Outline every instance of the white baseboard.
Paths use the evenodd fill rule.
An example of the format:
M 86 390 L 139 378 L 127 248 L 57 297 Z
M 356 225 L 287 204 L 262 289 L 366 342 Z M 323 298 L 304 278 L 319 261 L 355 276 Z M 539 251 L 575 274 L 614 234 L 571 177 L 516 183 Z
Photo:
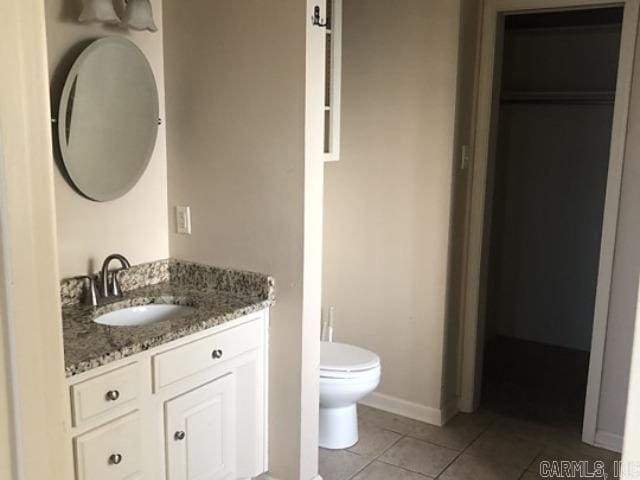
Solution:
M 448 403 L 444 408 L 439 409 L 383 394 L 374 392 L 359 402 L 365 405 L 395 414 L 438 426 L 442 426 L 447 421 L 457 412 L 457 401 Z
M 597 430 L 595 436 L 594 445 L 598 447 L 604 448 L 610 450 L 621 453 L 623 444 L 623 436 L 621 435 L 608 432 L 600 430 Z
M 278 480 L 278 479 L 272 476 L 271 476 L 267 473 L 261 475 L 255 479 L 253 480 Z M 321 476 L 320 475 L 316 475 L 310 480 L 323 480 Z
M 458 398 L 456 397 L 447 402 L 441 409 L 442 417 L 442 421 L 441 425 L 445 424 L 450 420 L 457 414 L 459 413 L 458 404 Z

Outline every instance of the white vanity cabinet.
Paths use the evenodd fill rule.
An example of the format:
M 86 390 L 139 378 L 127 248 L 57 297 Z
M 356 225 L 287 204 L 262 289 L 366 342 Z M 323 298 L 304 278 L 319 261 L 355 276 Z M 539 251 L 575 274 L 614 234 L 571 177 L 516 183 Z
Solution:
M 69 434 L 74 450 L 77 480 L 226 480 L 249 479 L 266 471 L 267 399 L 268 310 L 263 310 L 86 372 L 69 379 L 70 404 L 72 424 Z

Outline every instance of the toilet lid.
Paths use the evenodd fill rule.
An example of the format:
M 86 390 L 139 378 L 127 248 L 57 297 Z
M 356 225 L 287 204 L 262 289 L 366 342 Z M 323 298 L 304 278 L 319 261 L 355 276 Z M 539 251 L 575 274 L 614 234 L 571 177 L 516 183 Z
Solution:
M 362 348 L 346 344 L 334 342 L 321 342 L 320 357 L 320 367 L 321 371 L 334 372 L 343 372 L 366 371 L 380 366 L 380 358 L 374 353 Z

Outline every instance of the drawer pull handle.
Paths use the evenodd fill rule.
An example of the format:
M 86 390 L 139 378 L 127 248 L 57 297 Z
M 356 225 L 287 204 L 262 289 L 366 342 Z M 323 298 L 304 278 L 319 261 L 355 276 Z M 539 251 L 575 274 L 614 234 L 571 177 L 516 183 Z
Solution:
M 183 431 L 178 431 L 174 434 L 174 438 L 176 441 L 180 441 L 185 439 L 186 435 L 187 434 Z
M 123 458 L 124 457 L 120 454 L 112 454 L 109 458 L 109 463 L 115 465 L 117 465 L 121 463 Z
M 223 351 L 219 349 L 215 350 L 213 350 L 212 354 L 212 358 L 214 359 L 218 359 L 222 358 L 223 354 Z
M 106 393 L 106 399 L 109 401 L 116 401 L 119 399 L 120 395 L 119 391 L 117 390 L 111 390 Z

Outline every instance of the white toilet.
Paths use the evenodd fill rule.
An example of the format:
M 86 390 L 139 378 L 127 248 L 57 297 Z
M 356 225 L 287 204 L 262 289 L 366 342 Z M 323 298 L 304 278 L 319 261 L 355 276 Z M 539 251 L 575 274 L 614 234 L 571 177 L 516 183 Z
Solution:
M 321 342 L 320 377 L 320 411 L 319 442 L 321 447 L 329 449 L 342 449 L 350 447 L 358 442 L 358 427 L 356 402 L 375 390 L 379 383 L 381 371 L 380 358 L 374 353 L 355 346 L 339 343 Z

